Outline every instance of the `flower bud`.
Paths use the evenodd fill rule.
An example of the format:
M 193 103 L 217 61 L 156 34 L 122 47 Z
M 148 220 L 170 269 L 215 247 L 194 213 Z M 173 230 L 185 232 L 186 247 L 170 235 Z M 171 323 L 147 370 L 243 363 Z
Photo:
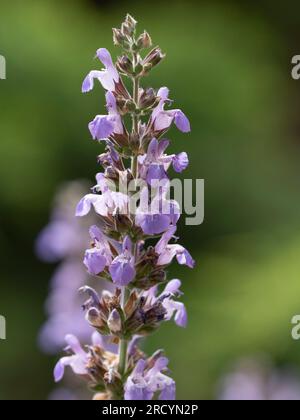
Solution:
M 133 65 L 131 61 L 128 56 L 127 58 L 125 55 L 117 59 L 117 68 L 123 73 L 130 75 L 133 73 Z
M 144 61 L 144 66 L 146 65 L 150 66 L 151 64 L 152 68 L 160 63 L 165 57 L 165 55 L 159 47 L 156 47 L 148 54 Z M 145 66 L 144 69 L 145 71 Z
M 113 310 L 109 316 L 107 323 L 110 330 L 113 334 L 117 334 L 117 333 L 121 332 L 122 328 L 122 321 L 119 313 L 117 309 L 113 309 Z
M 129 32 L 128 35 L 132 35 L 135 31 L 137 25 L 137 21 L 129 14 L 127 14 L 126 19 L 124 24 L 126 25 L 126 30 L 130 31 Z
M 152 41 L 150 36 L 148 32 L 145 31 L 144 33 L 140 35 L 137 41 L 137 47 L 140 49 L 146 49 L 151 47 L 152 45 Z
M 127 42 L 128 46 L 129 44 L 126 37 L 121 31 L 120 29 L 114 28 L 113 29 L 113 40 L 115 45 L 118 46 L 124 46 Z
M 144 90 L 140 98 L 139 105 L 140 108 L 143 109 L 149 108 L 153 106 L 156 102 L 157 98 L 156 93 L 153 88 L 149 88 L 145 90 Z

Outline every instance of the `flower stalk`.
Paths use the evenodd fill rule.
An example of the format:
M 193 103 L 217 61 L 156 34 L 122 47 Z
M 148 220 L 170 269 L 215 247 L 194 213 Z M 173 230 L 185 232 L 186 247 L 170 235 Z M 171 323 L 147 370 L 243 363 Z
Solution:
M 187 323 L 187 312 L 181 300 L 181 281 L 177 279 L 167 280 L 167 268 L 175 257 L 179 264 L 193 268 L 195 263 L 188 251 L 174 241 L 180 214 L 180 208 L 177 202 L 168 198 L 169 186 L 168 171 L 172 165 L 175 172 L 182 172 L 189 164 L 187 153 L 168 155 L 166 151 L 171 141 L 163 138 L 173 123 L 184 133 L 190 131 L 190 123 L 181 109 L 165 110 L 170 103 L 168 89 L 164 87 L 158 90 L 142 88 L 141 81 L 166 57 L 158 46 L 142 57 L 143 51 L 151 48 L 152 42 L 149 34 L 145 32 L 136 37 L 137 21 L 128 14 L 120 29 L 113 29 L 114 44 L 121 48 L 122 52 L 115 65 L 108 50 L 101 48 L 96 52 L 105 69 L 91 71 L 84 80 L 82 88 L 83 93 L 91 91 L 98 80 L 106 92 L 107 115 L 97 115 L 89 125 L 89 130 L 93 139 L 105 145 L 107 150 L 97 158 L 104 171 L 96 175 L 97 183 L 90 194 L 83 197 L 78 204 L 76 211 L 78 217 L 86 216 L 93 208 L 98 217 L 98 224 L 90 227 L 91 247 L 85 251 L 84 264 L 88 272 L 100 281 L 104 279 L 111 282 L 115 288 L 113 292 L 104 291 L 100 296 L 96 290 L 86 286 L 80 290 L 89 297 L 83 306 L 87 322 L 95 329 L 92 339 L 92 344 L 83 349 L 76 337 L 67 336 L 69 355 L 60 359 L 55 368 L 55 381 L 62 379 L 66 365 L 89 382 L 90 388 L 101 393 L 95 395 L 94 399 L 150 400 L 157 397 L 164 400 L 175 399 L 175 382 L 168 374 L 168 359 L 159 351 L 149 358 L 138 348 L 138 341 L 156 331 L 163 322 L 173 319 L 178 326 L 185 327 Z M 132 83 L 132 94 L 128 90 L 122 78 L 128 78 Z M 132 122 L 130 131 L 126 126 L 126 115 L 130 116 Z M 156 246 L 149 245 L 149 240 L 157 240 Z

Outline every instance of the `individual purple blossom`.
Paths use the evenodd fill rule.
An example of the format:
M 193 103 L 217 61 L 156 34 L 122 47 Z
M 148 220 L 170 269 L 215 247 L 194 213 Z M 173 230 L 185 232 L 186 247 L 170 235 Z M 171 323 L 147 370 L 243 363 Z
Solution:
M 120 78 L 119 74 L 114 65 L 110 54 L 108 50 L 104 48 L 97 49 L 96 57 L 102 62 L 105 67 L 106 68 L 100 71 L 94 70 L 90 72 L 84 80 L 82 87 L 82 92 L 85 93 L 91 91 L 94 87 L 94 80 L 97 79 L 102 85 L 105 90 L 112 92 L 115 90 L 115 84 L 119 82 Z
M 158 105 L 154 110 L 152 114 L 151 121 L 153 128 L 154 132 L 162 132 L 168 130 L 174 121 L 177 128 L 182 132 L 186 133 L 191 131 L 190 123 L 188 119 L 185 115 L 180 109 L 170 110 L 167 111 L 164 109 L 165 105 L 169 100 L 169 88 L 163 87 L 158 91 L 158 95 L 161 99 Z
M 65 370 L 65 367 L 70 366 L 74 373 L 78 375 L 84 375 L 88 373 L 86 367 L 88 360 L 88 354 L 81 346 L 78 339 L 73 335 L 66 335 L 65 339 L 68 345 L 65 350 L 72 351 L 73 355 L 62 357 L 57 363 L 54 370 L 54 376 L 55 382 L 59 382 L 63 378 Z M 94 338 L 95 334 L 94 332 L 93 336 Z
M 168 282 L 168 283 L 163 291 L 158 296 L 157 294 L 158 290 L 157 286 L 152 287 L 149 291 L 145 292 L 144 296 L 149 299 L 149 300 L 152 305 L 159 300 L 167 311 L 164 319 L 167 321 L 171 320 L 175 314 L 174 320 L 177 325 L 181 327 L 186 327 L 187 323 L 187 312 L 185 306 L 182 302 L 175 301 L 174 298 L 183 294 L 180 290 L 181 284 L 181 280 L 175 279 Z
M 188 167 L 189 162 L 187 154 L 183 152 L 178 155 L 167 155 L 165 152 L 168 147 L 170 143 L 169 140 L 164 139 L 164 140 L 159 141 L 155 138 L 153 138 L 149 145 L 148 149 L 147 154 L 143 155 L 139 157 L 140 173 L 141 177 L 147 180 L 148 184 L 155 186 L 156 181 L 160 181 L 164 179 L 168 179 L 167 171 L 172 163 L 175 171 L 180 173 Z
M 101 216 L 106 217 L 109 215 L 114 215 L 117 211 L 123 214 L 126 214 L 129 200 L 128 196 L 120 192 L 111 191 L 103 174 L 99 173 L 96 177 L 97 181 L 97 186 L 96 186 L 101 194 L 88 194 L 81 199 L 77 206 L 76 211 L 76 216 L 81 217 L 85 216 L 90 212 L 92 207 L 94 207 L 96 213 Z
M 117 109 L 117 104 L 116 99 L 112 92 L 108 91 L 106 94 L 106 104 L 108 111 L 108 115 L 97 115 L 92 122 L 89 123 L 89 129 L 92 136 L 94 140 L 104 140 L 113 134 L 124 134 L 124 129 L 122 121 Z
M 135 222 L 143 231 L 147 235 L 155 235 L 160 234 L 168 230 L 171 225 L 176 225 L 180 217 L 180 208 L 178 203 L 174 200 L 168 200 L 165 196 L 165 190 L 161 195 L 160 191 L 149 203 L 149 195 L 146 187 L 141 193 L 141 203 L 136 212 Z
M 176 244 L 169 244 L 170 241 L 174 236 L 176 232 L 176 226 L 171 226 L 164 234 L 160 240 L 157 244 L 155 248 L 156 253 L 159 255 L 157 265 L 162 266 L 169 265 L 175 257 L 180 265 L 186 265 L 191 268 L 194 268 L 195 264 L 194 260 L 190 254 L 183 246 Z
M 176 388 L 175 381 L 163 373 L 167 369 L 168 363 L 168 359 L 164 357 L 159 357 L 152 368 L 148 368 L 145 360 L 141 359 L 137 362 L 136 366 L 130 376 L 129 376 L 125 385 L 125 391 L 124 400 L 152 400 L 154 394 L 159 393 L 159 400 L 175 400 Z
M 129 236 L 126 236 L 123 242 L 122 253 L 113 260 L 110 266 L 109 271 L 112 277 L 113 282 L 118 286 L 126 286 L 134 279 L 136 274 L 135 265 L 135 259 L 132 250 L 133 246 Z
M 90 235 L 93 241 L 93 248 L 89 249 L 85 252 L 84 260 L 84 264 L 88 270 L 89 273 L 93 275 L 97 275 L 103 271 L 112 261 L 112 256 L 109 244 L 107 239 L 105 236 L 97 226 L 92 226 L 90 229 Z

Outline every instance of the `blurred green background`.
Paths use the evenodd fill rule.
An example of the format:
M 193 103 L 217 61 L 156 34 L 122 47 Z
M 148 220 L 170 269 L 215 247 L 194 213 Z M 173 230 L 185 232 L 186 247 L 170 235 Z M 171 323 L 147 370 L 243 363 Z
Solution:
M 118 26 L 128 11 L 133 15 L 167 54 L 165 62 L 151 74 L 146 83 L 154 87 L 169 86 L 176 105 L 189 115 L 194 130 L 187 137 L 172 129 L 173 150 L 190 152 L 191 164 L 186 177 L 206 179 L 205 223 L 198 227 L 180 227 L 181 242 L 191 250 L 198 263 L 194 272 L 173 266 L 171 276 L 182 278 L 190 320 L 187 330 L 179 330 L 168 322 L 147 343 L 149 352 L 163 346 L 170 358 L 172 371 L 178 385 L 178 398 L 187 399 L 215 398 L 216 382 L 228 365 L 237 358 L 258 353 L 270 355 L 276 364 L 293 364 L 296 370 L 300 365 L 300 342 L 293 342 L 290 336 L 292 315 L 300 313 L 300 183 L 299 170 L 300 156 L 299 121 L 300 83 L 291 79 L 291 57 L 299 53 L 300 2 L 288 1 L 280 4 L 269 1 L 166 1 L 16 0 L 1 2 L 0 52 L 7 59 L 7 81 L 0 81 L 0 154 L 1 224 L 0 228 L 1 272 L 0 314 L 7 317 L 7 341 L 0 341 L 0 399 L 45 399 L 53 387 L 52 370 L 55 359 L 41 354 L 35 338 L 44 319 L 44 304 L 53 267 L 38 262 L 33 251 L 34 238 L 47 222 L 53 195 L 63 181 L 84 178 L 92 179 L 97 171 L 95 157 L 102 148 L 91 140 L 86 125 L 104 107 L 104 98 L 99 88 L 89 95 L 82 95 L 80 89 L 83 78 L 95 64 L 92 60 L 97 48 L 105 45 L 117 55 L 117 48 L 112 48 L 111 27 Z

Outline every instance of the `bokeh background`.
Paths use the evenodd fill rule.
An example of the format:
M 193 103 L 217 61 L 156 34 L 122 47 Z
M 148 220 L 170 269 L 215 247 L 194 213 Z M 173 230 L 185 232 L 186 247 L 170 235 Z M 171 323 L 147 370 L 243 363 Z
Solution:
M 16 0 L 1 2 L 0 33 L 0 52 L 7 59 L 7 81 L 0 81 L 0 185 L 1 195 L 0 218 L 1 276 L 0 313 L 7 317 L 7 341 L 0 341 L 0 399 L 46 399 L 53 388 L 52 371 L 56 358 L 43 354 L 37 344 L 38 331 L 45 319 L 44 304 L 48 291 L 48 283 L 55 267 L 40 263 L 34 254 L 34 241 L 42 227 L 47 223 L 53 196 L 61 183 L 75 179 L 92 180 L 98 168 L 94 157 L 103 149 L 90 140 L 86 123 L 105 106 L 100 88 L 86 96 L 80 93 L 81 80 L 94 65 L 92 58 L 97 48 L 107 46 L 116 57 L 118 50 L 112 47 L 111 27 L 119 25 L 127 11 L 136 17 L 168 55 L 164 63 L 152 73 L 146 83 L 155 87 L 168 85 L 176 102 L 190 117 L 193 129 L 191 135 L 185 136 L 175 130 L 170 133 L 174 150 L 190 152 L 191 164 L 185 177 L 206 179 L 205 223 L 198 227 L 179 227 L 182 241 L 192 252 L 198 263 L 194 272 L 174 266 L 169 276 L 182 278 L 190 320 L 188 329 L 182 331 L 168 323 L 147 342 L 148 352 L 163 346 L 171 361 L 172 372 L 178 384 L 178 398 L 187 399 L 215 398 L 219 379 L 232 363 L 242 357 L 265 354 L 277 366 L 291 366 L 296 376 L 300 367 L 300 342 L 291 341 L 291 317 L 300 312 L 300 176 L 300 126 L 299 121 L 300 83 L 291 79 L 291 56 L 300 53 L 299 1 L 278 2 L 173 0 L 169 1 Z

